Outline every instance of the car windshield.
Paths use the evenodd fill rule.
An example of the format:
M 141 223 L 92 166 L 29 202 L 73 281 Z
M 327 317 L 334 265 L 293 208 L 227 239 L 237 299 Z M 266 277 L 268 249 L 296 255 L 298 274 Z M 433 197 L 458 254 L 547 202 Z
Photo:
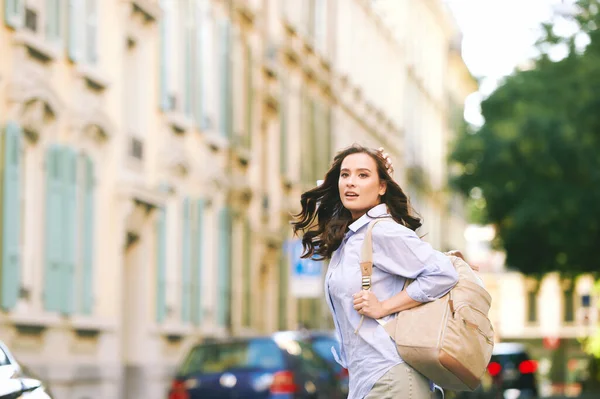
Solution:
M 5 366 L 10 364 L 10 362 L 7 356 L 0 346 L 0 366 Z
M 206 344 L 195 347 L 188 356 L 183 365 L 180 371 L 182 375 L 221 373 L 228 370 L 237 369 L 279 369 L 284 368 L 284 359 L 281 351 L 273 341 L 269 340 L 253 340 L 245 342 L 224 343 Z

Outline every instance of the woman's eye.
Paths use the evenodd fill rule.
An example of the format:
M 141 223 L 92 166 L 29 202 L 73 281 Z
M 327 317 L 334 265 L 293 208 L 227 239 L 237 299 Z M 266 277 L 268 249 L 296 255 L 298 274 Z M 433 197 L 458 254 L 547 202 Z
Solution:
M 360 176 L 358 177 L 364 178 L 368 177 L 368 175 L 364 173 L 362 173 L 358 175 Z

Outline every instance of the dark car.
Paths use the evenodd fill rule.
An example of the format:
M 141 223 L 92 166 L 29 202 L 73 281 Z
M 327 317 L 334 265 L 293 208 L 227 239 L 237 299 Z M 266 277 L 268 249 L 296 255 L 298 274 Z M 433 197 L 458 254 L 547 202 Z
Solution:
M 21 366 L 2 342 L 0 342 L 0 399 L 52 399 L 46 387 L 41 380 L 35 377 Z
M 236 338 L 206 342 L 193 347 L 185 359 L 173 381 L 168 399 L 231 399 L 235 398 L 256 399 L 331 399 L 344 397 L 331 367 L 313 350 L 311 346 L 293 333 L 280 332 L 269 336 L 246 338 Z
M 348 370 L 342 367 L 335 359 L 331 349 L 333 347 L 339 355 L 340 351 L 340 343 L 333 331 L 311 331 L 309 330 L 298 334 L 300 338 L 310 343 L 315 352 L 325 360 L 335 372 L 336 377 L 339 381 L 340 387 L 345 396 L 347 396 L 349 388 L 349 377 Z
M 537 373 L 537 362 L 530 357 L 524 345 L 517 343 L 507 343 L 496 343 L 492 355 L 486 374 L 482 380 L 482 384 L 475 392 L 469 393 L 462 393 L 457 396 L 461 399 L 502 399 L 506 398 L 515 399 L 523 399 L 538 398 L 538 393 L 536 377 Z

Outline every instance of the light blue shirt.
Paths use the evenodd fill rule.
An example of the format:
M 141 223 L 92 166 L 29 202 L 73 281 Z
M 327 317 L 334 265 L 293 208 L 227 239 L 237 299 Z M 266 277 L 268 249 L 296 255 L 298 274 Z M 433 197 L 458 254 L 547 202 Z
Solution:
M 359 264 L 362 244 L 368 223 L 374 218 L 385 215 L 387 211 L 386 204 L 380 204 L 351 224 L 340 246 L 332 255 L 325 281 L 325 297 L 333 317 L 337 334 L 341 341 L 341 352 L 339 356 L 332 347 L 333 353 L 338 363 L 349 370 L 349 399 L 362 399 L 369 393 L 375 382 L 394 366 L 403 362 L 397 351 L 393 341 L 382 327 L 373 319 L 366 317 L 358 333 L 354 333 L 362 316 L 353 308 L 353 295 L 361 290 L 362 277 Z M 457 283 L 458 275 L 449 258 L 418 237 L 415 232 L 388 219 L 375 225 L 373 229 L 373 265 L 371 290 L 381 302 L 399 293 L 402 289 L 406 278 L 416 280 L 406 288 L 407 294 L 413 299 L 420 302 L 429 302 L 444 295 Z

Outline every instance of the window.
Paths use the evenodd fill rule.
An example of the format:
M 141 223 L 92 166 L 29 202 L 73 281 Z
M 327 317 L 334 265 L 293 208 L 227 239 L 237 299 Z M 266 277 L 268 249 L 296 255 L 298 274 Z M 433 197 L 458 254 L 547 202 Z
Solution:
M 252 284 L 252 273 L 251 269 L 252 265 L 251 252 L 252 254 L 251 239 L 252 241 L 251 232 L 251 227 L 248 219 L 244 224 L 244 238 L 243 248 L 244 254 L 243 258 L 242 287 L 242 318 L 243 316 L 242 324 L 247 327 L 251 327 L 252 317 L 252 294 L 251 290 Z
M 5 18 L 7 25 L 15 29 L 24 29 L 39 37 L 55 45 L 60 45 L 62 40 L 61 25 L 62 27 L 61 9 L 67 0 L 6 0 L 5 13 Z
M 167 287 L 166 280 L 166 241 L 167 237 L 166 226 L 166 208 L 161 208 L 158 212 L 156 224 L 156 272 L 157 278 L 156 301 L 156 322 L 161 323 L 165 320 L 167 311 L 166 298 L 166 291 Z
M 279 280 L 278 284 L 279 290 L 279 309 L 278 326 L 280 330 L 284 330 L 288 329 L 288 310 L 289 284 L 289 258 L 285 249 L 281 251 L 279 259 Z
M 2 276 L 0 283 L 0 306 L 4 309 L 11 309 L 16 305 L 19 295 L 19 289 L 21 285 L 21 264 L 22 216 L 22 173 L 22 130 L 20 126 L 14 123 L 8 123 L 6 127 L 0 131 L 0 163 L 0 177 L 2 181 L 2 186 L 0 190 L 1 218 L 2 222 L 0 228 L 5 230 L 0 236 L 1 242 L 0 272 Z
M 38 11 L 30 7 L 26 6 L 25 9 L 25 28 L 35 33 L 38 31 Z
M 300 95 L 301 99 L 300 104 L 301 108 L 301 130 L 302 140 L 301 159 L 303 159 L 301 170 L 302 182 L 308 184 L 314 185 L 314 160 L 313 117 L 313 110 L 312 101 L 303 88 Z
M 246 104 L 245 109 L 246 113 L 245 117 L 246 133 L 246 147 L 250 148 L 252 144 L 252 139 L 253 123 L 254 119 L 253 115 L 254 111 L 254 95 L 253 72 L 253 55 L 251 46 L 247 43 L 245 46 L 245 84 Z
M 575 320 L 574 313 L 575 315 L 575 293 L 572 288 L 563 291 L 563 318 L 565 323 L 573 323 Z
M 321 54 L 325 54 L 327 50 L 327 12 L 328 0 L 315 0 L 314 9 L 314 33 L 315 47 Z
M 98 55 L 97 51 L 98 43 L 98 4 L 97 0 L 69 0 L 69 56 L 73 62 L 79 62 L 90 65 L 95 65 L 98 60 Z M 58 2 L 66 0 L 54 0 Z
M 231 259 L 232 237 L 232 222 L 230 208 L 224 207 L 219 211 L 218 222 L 218 239 L 217 243 L 218 249 L 218 286 L 217 319 L 218 325 L 222 327 L 229 327 L 231 324 Z
M 127 48 L 123 61 L 123 71 L 124 75 L 123 79 L 125 87 L 124 93 L 125 121 L 127 132 L 130 136 L 128 140 L 128 154 L 133 164 L 139 167 L 143 164 L 145 153 L 145 143 L 144 138 L 146 131 L 144 127 L 146 123 L 146 119 L 143 111 L 148 97 L 143 95 L 145 82 L 143 73 L 144 67 L 144 54 L 140 45 L 132 39 L 128 39 L 126 44 Z
M 220 62 L 219 70 L 220 78 L 219 88 L 220 106 L 220 118 L 219 123 L 221 136 L 228 138 L 232 138 L 232 62 L 231 58 L 232 42 L 232 29 L 231 22 L 227 19 L 222 19 L 219 25 L 219 40 L 220 52 L 219 56 Z
M 94 243 L 94 212 L 95 180 L 93 163 L 90 157 L 86 154 L 80 154 L 78 159 L 77 168 L 77 230 L 76 237 L 77 243 L 76 247 L 77 252 L 76 299 L 78 306 L 78 312 L 84 314 L 91 314 L 93 305 L 93 265 Z
M 48 149 L 46 160 L 46 222 L 45 255 L 46 259 L 44 301 L 46 310 L 69 314 L 75 313 L 88 314 L 93 313 L 93 265 L 94 195 L 94 174 L 93 163 L 87 155 L 79 155 L 70 148 L 55 145 Z
M 528 291 L 527 294 L 527 321 L 530 323 L 536 323 L 537 321 L 537 292 L 535 291 Z
M 184 0 L 177 2 L 166 0 L 161 0 L 160 4 L 163 11 L 163 16 L 160 21 L 161 47 L 160 75 L 161 97 L 161 108 L 165 111 L 183 113 L 192 120 L 199 129 L 211 129 L 212 119 L 209 110 L 211 102 L 209 98 L 209 87 L 213 82 L 213 62 L 215 62 L 213 20 L 210 0 L 200 0 L 196 1 Z
M 216 102 L 212 101 L 215 88 L 216 81 L 215 77 L 216 71 L 215 32 L 215 26 L 213 18 L 213 13 L 210 7 L 210 2 L 206 0 L 199 1 L 201 17 L 201 22 L 199 27 L 200 43 L 200 50 L 202 61 L 202 67 L 200 71 L 201 77 L 201 86 L 202 90 L 199 91 L 200 99 L 200 103 L 203 104 L 203 116 L 200 124 L 201 129 L 210 129 L 214 128 L 214 114 L 215 110 L 211 107 Z
M 176 106 L 172 84 L 172 65 L 173 49 L 172 45 L 173 41 L 173 27 L 175 23 L 174 19 L 175 15 L 172 7 L 173 2 L 165 0 L 161 0 L 160 3 L 162 9 L 163 15 L 160 21 L 160 39 L 161 59 L 160 64 L 161 94 L 161 108 L 166 111 L 174 110 Z
M 199 200 L 195 201 L 189 198 L 185 198 L 183 204 L 183 215 L 182 223 L 183 227 L 182 254 L 182 273 L 181 277 L 182 285 L 182 322 L 186 323 L 191 321 L 196 325 L 200 324 L 202 314 L 201 291 L 203 245 L 203 224 L 204 200 Z
M 203 309 L 202 294 L 202 279 L 203 267 L 204 245 L 204 219 L 205 199 L 198 199 L 192 205 L 192 224 L 191 237 L 192 253 L 191 257 L 192 261 L 191 284 L 191 316 L 193 324 L 199 326 L 202 320 Z
M 279 153 L 280 161 L 280 173 L 284 175 L 288 173 L 288 163 L 289 159 L 288 154 L 288 143 L 289 109 L 289 103 L 288 99 L 289 93 L 289 86 L 286 77 L 282 76 L 280 83 L 281 87 L 280 94 L 280 103 L 279 107 L 280 117 L 280 149 Z
M 97 5 L 96 0 L 86 0 L 85 11 L 84 17 L 85 21 L 84 33 L 85 37 L 85 47 L 86 55 L 85 60 L 90 64 L 95 64 L 97 61 Z
M 181 277 L 182 293 L 181 319 L 185 323 L 190 321 L 191 311 L 191 285 L 192 281 L 191 268 L 191 262 L 192 244 L 191 240 L 192 228 L 192 208 L 190 198 L 185 198 L 183 203 L 182 224 L 183 228 L 182 237 L 182 257 L 181 261 L 182 273 Z

